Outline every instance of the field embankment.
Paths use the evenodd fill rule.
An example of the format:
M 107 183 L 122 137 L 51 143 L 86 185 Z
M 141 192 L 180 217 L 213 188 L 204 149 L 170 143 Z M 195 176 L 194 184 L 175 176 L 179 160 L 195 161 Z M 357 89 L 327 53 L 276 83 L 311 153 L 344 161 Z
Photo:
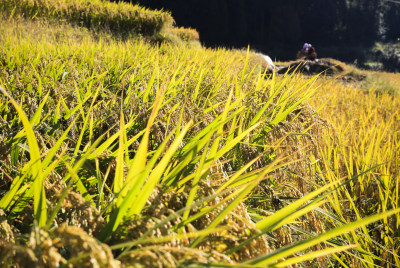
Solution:
M 135 5 L 128 4 L 123 2 L 115 3 L 99 0 L 90 1 L 76 0 L 71 1 L 67 0 L 9 0 L 0 2 L 0 9 L 9 14 L 9 17 L 17 19 L 22 17 L 31 20 L 49 20 L 55 22 L 68 22 L 72 25 L 84 27 L 93 31 L 108 32 L 118 39 L 135 38 L 146 38 L 150 41 L 155 42 L 176 42 L 195 43 L 199 41 L 199 36 L 196 30 L 188 28 L 178 27 L 174 27 L 174 21 L 170 13 L 163 11 L 151 10 Z
M 398 96 L 400 91 L 400 74 L 380 71 L 375 71 L 355 68 L 356 67 L 334 59 L 328 58 L 323 58 L 316 61 L 307 61 L 299 60 L 287 62 L 278 62 L 279 68 L 279 73 L 284 74 L 288 72 L 293 73 L 299 72 L 307 76 L 318 75 L 324 76 L 331 79 L 336 79 L 346 85 L 355 87 L 356 88 L 368 92 L 374 92 L 377 94 L 389 94 Z M 256 59 L 259 64 L 263 64 L 260 59 Z

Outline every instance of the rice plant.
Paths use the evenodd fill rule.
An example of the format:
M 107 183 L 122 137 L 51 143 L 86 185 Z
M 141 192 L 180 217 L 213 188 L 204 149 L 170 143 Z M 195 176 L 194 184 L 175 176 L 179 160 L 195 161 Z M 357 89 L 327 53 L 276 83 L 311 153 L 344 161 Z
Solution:
M 90 1 L 72 0 L 6 0 L 0 2 L 0 9 L 10 18 L 24 18 L 30 20 L 48 20 L 56 23 L 59 22 L 67 21 L 76 26 L 84 27 L 92 31 L 99 32 L 109 32 L 116 38 L 120 39 L 135 38 L 145 38 L 154 42 L 158 42 L 193 43 L 198 43 L 199 35 L 195 29 L 188 29 L 181 27 L 174 27 L 174 21 L 170 13 L 166 11 L 150 10 L 138 5 L 133 5 L 122 2 L 113 3 L 108 1 L 100 0 Z
M 100 0 L 92 1 L 84 1 L 76 0 L 72 1 L 58 0 L 33 0 L 19 1 L 7 0 L 1 2 L 0 6 L 3 11 L 7 11 L 14 16 L 24 15 L 27 18 L 50 18 L 65 19 L 73 23 L 79 24 L 80 26 L 105 28 L 117 32 L 127 32 L 132 31 L 146 35 L 152 35 L 162 30 L 162 28 L 172 25 L 173 20 L 170 14 L 166 12 L 156 11 L 146 9 L 137 5 L 126 4 L 122 2 L 118 3 L 112 3 Z
M 388 236 L 373 238 L 370 233 L 382 225 L 392 234 L 398 231 L 397 180 L 391 180 L 397 173 L 398 129 L 398 113 L 382 106 L 367 113 L 329 113 L 329 92 L 320 90 L 329 87 L 342 90 L 336 83 L 322 83 L 318 77 L 304 78 L 300 74 L 268 75 L 260 71 L 249 50 L 206 49 L 168 44 L 153 46 L 141 39 L 115 41 L 106 34 L 82 33 L 82 29 L 76 28 L 65 35 L 60 34 L 72 24 L 54 26 L 51 22 L 42 24 L 10 16 L 9 9 L 2 18 L 0 62 L 0 265 L 51 267 L 59 266 L 90 267 L 214 265 L 248 267 L 272 266 L 283 267 L 297 264 L 332 265 L 352 265 L 352 256 L 359 258 L 353 264 L 367 266 L 385 261 L 397 264 L 396 242 Z M 345 136 L 333 115 L 345 122 L 357 115 L 359 119 L 351 126 L 364 143 Z M 366 195 L 374 182 L 375 199 L 360 207 L 358 195 Z M 61 7 L 81 2 L 62 1 L 55 11 L 65 17 Z M 47 11 L 55 8 L 52 1 L 35 3 L 29 11 L 47 2 Z M 377 103 L 372 94 L 362 100 L 372 107 Z M 367 130 L 371 120 L 382 128 L 376 132 Z M 346 87 L 349 96 L 344 100 L 362 99 Z M 25 8 L 31 1 L 11 4 L 15 8 Z M 336 146 L 338 141 L 356 145 Z M 120 10 L 110 3 L 108 11 Z M 380 208 L 363 211 L 372 204 Z M 392 99 L 391 108 L 395 110 L 397 100 Z M 386 111 L 385 124 L 378 125 Z M 393 259 L 379 257 L 382 252 Z
M 315 103 L 326 102 L 320 113 L 334 125 L 334 133 L 324 133 L 319 149 L 322 156 L 320 163 L 314 165 L 317 171 L 325 174 L 323 177 L 326 182 L 332 182 L 344 177 L 351 178 L 367 168 L 376 167 L 371 173 L 364 174 L 345 188 L 335 194 L 330 203 L 336 214 L 341 217 L 337 220 L 341 222 L 346 222 L 362 218 L 376 213 L 398 208 L 398 197 L 399 167 L 398 156 L 400 152 L 399 142 L 399 99 L 388 94 L 377 95 L 372 91 L 366 94 L 353 88 L 330 82 L 322 86 L 324 88 L 329 87 L 330 91 L 321 90 Z M 361 233 L 352 233 L 352 238 L 357 243 L 363 244 L 366 251 L 373 249 L 377 257 L 369 256 L 366 261 L 384 266 L 390 265 L 399 266 L 398 250 L 400 241 L 398 237 L 399 223 L 399 214 L 362 229 Z M 357 262 L 364 262 L 361 257 Z M 332 222 L 336 225 L 337 221 Z

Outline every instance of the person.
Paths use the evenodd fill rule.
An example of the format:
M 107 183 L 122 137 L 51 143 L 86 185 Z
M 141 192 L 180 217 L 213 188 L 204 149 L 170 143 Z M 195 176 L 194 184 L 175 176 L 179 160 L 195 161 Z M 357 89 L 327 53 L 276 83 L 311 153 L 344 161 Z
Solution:
M 307 57 L 310 46 L 310 45 L 311 44 L 305 43 L 302 48 L 300 52 L 298 52 L 297 57 L 299 59 L 305 59 Z
M 301 51 L 301 52 L 306 53 L 308 53 L 308 51 L 311 45 L 307 43 L 306 42 L 303 46 L 302 50 Z
M 310 43 L 310 47 L 308 49 L 306 59 L 307 60 L 315 61 L 317 58 L 317 54 L 315 49 Z
M 315 49 L 311 44 L 307 43 L 305 43 L 302 48 L 300 52 L 298 52 L 297 57 L 298 59 L 305 60 L 312 60 L 312 61 L 316 60 L 317 56 L 316 50 Z

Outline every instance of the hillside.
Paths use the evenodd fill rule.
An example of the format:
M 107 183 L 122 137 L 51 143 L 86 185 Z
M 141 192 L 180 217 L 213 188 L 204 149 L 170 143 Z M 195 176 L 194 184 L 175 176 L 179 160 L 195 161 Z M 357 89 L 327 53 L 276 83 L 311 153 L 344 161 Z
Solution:
M 300 73 L 265 74 L 265 65 L 252 51 L 200 48 L 197 31 L 176 26 L 168 12 L 148 10 L 134 5 L 93 1 L 89 4 L 80 0 L 9 0 L 1 2 L 0 57 L 0 266 L 31 267 L 266 267 L 326 267 L 399 266 L 399 228 L 400 220 L 398 194 L 400 175 L 399 98 L 391 74 L 378 74 L 394 86 L 389 92 L 384 85 L 377 95 L 371 83 L 363 85 L 332 76 L 304 75 Z M 370 75 L 373 82 L 377 73 L 348 68 L 341 75 L 354 77 L 360 72 Z

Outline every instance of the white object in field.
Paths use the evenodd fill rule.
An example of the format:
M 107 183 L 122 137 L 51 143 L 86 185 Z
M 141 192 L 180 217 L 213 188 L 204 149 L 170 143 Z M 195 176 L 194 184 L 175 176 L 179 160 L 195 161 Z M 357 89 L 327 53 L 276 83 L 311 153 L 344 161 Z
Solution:
M 271 72 L 276 70 L 276 68 L 272 60 L 269 56 L 261 54 L 260 54 L 264 59 L 268 65 L 268 70 L 271 71 Z

